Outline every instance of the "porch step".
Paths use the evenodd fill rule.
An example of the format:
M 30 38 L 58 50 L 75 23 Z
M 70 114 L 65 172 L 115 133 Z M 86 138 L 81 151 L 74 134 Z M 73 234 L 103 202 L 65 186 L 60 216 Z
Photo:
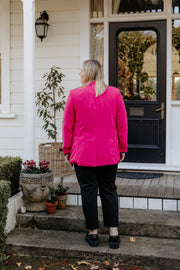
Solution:
M 119 231 L 121 235 L 130 235 L 137 236 L 154 237 L 163 238 L 180 239 L 180 212 L 150 210 L 123 209 L 119 209 Z M 36 228 L 44 230 L 59 230 L 64 231 L 85 232 L 84 217 L 82 211 L 82 207 L 78 206 L 72 206 L 68 205 L 65 210 L 57 210 L 54 215 L 50 215 L 46 212 L 28 212 L 24 214 L 17 214 L 17 227 L 22 228 Z M 103 234 L 108 233 L 107 228 L 104 228 L 103 223 L 102 211 L 99 207 L 99 233 Z
M 100 244 L 99 248 L 92 248 L 85 242 L 84 238 L 85 234 L 81 232 L 75 232 L 51 230 L 40 230 L 17 228 L 8 235 L 6 250 L 10 253 L 15 253 L 24 256 L 38 256 L 75 258 L 78 259 L 105 260 L 111 260 L 138 265 L 143 264 L 143 266 L 154 266 L 164 270 L 174 270 L 180 269 L 180 240 L 172 239 L 163 239 L 144 237 L 136 237 L 136 243 L 129 242 L 129 236 L 121 236 L 121 241 L 120 248 L 115 250 L 109 249 L 107 241 L 108 236 L 103 234 L 99 234 Z

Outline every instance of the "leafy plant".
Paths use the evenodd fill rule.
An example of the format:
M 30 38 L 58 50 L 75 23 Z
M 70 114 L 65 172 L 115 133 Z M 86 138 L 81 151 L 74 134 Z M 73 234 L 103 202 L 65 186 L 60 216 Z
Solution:
M 11 192 L 11 197 L 19 192 L 19 177 L 21 172 L 22 160 L 20 157 L 15 157 L 8 156 L 4 157 L 0 157 L 0 181 L 2 180 L 6 180 L 10 182 Z
M 22 170 L 23 173 L 32 174 L 43 174 L 48 172 L 52 172 L 51 171 L 48 166 L 49 166 L 50 162 L 45 160 L 39 161 L 39 167 L 36 166 L 36 162 L 33 160 L 27 160 L 21 164 L 25 167 Z
M 2 180 L 0 179 L 0 216 L 0 253 L 0 269 L 3 269 L 1 268 L 4 255 L 5 246 L 6 242 L 6 239 L 7 235 L 5 231 L 7 216 L 8 210 L 7 206 L 9 197 L 10 197 L 10 185 L 9 181 Z
M 60 67 L 53 66 L 50 71 L 49 73 L 45 73 L 43 77 L 44 78 L 46 78 L 45 86 L 41 91 L 37 92 L 36 97 L 36 106 L 38 107 L 37 112 L 38 116 L 43 120 L 44 124 L 42 128 L 44 129 L 48 136 L 48 140 L 50 138 L 55 140 L 56 143 L 57 141 L 57 131 L 56 118 L 57 112 L 59 112 L 64 109 L 65 103 L 64 88 L 61 84 L 62 80 L 65 76 L 62 72 L 59 71 Z
M 56 191 L 56 195 L 59 196 L 65 195 L 67 191 L 69 188 L 70 187 L 65 186 L 67 187 L 64 187 L 63 182 L 63 177 L 61 177 L 61 181 L 58 185 Z
M 50 196 L 48 200 L 46 201 L 49 203 L 55 203 L 57 200 L 56 190 L 52 187 L 50 189 Z

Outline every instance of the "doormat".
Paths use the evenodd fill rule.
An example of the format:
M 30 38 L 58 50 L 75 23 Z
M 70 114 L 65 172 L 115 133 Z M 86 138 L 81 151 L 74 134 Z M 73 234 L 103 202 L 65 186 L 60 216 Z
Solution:
M 152 173 L 136 172 L 117 172 L 117 177 L 121 178 L 136 179 L 146 179 L 159 178 L 163 176 L 163 174 L 161 173 Z

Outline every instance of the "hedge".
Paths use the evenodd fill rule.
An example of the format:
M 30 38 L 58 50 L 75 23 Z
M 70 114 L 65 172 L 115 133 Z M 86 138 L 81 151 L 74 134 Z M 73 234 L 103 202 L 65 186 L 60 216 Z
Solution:
M 6 235 L 5 230 L 7 215 L 8 210 L 7 208 L 8 200 L 10 196 L 10 185 L 9 181 L 0 180 L 0 270 L 1 268 L 1 267 L 4 255 L 4 252 L 6 240 L 7 233 Z
M 0 178 L 1 180 L 5 180 L 10 182 L 11 192 L 11 196 L 18 193 L 19 191 L 19 178 L 21 170 L 22 160 L 20 157 L 0 157 Z

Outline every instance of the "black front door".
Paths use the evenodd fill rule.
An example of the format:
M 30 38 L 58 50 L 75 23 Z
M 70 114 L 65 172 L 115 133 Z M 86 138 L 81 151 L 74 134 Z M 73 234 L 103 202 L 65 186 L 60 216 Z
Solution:
M 128 152 L 125 161 L 130 162 L 161 163 L 165 163 L 165 151 L 166 115 L 165 111 L 166 105 L 166 21 L 151 21 L 149 22 L 122 22 L 110 23 L 109 28 L 109 84 L 119 88 L 124 99 L 127 111 L 128 119 Z

